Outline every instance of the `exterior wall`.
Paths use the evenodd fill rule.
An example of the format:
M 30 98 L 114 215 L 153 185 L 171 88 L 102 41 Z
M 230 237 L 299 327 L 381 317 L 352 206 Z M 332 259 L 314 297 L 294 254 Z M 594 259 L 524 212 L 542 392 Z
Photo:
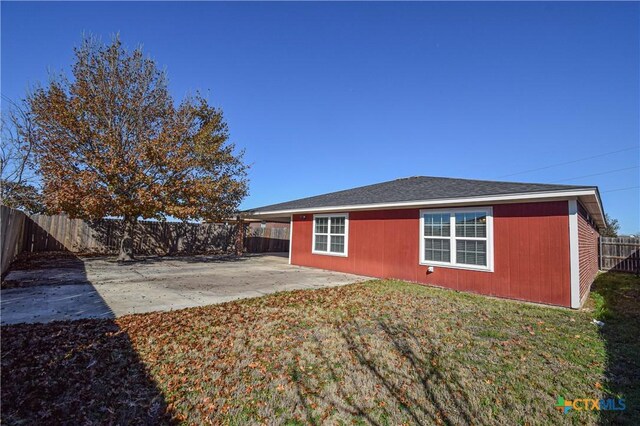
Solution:
M 598 243 L 599 233 L 595 225 L 582 205 L 578 204 L 578 240 L 580 297 L 581 305 L 589 293 L 590 288 L 598 272 Z
M 475 271 L 436 266 L 434 272 L 427 274 L 427 266 L 419 265 L 419 209 L 349 212 L 348 257 L 312 254 L 313 214 L 294 214 L 291 260 L 292 264 L 314 267 L 382 278 L 393 278 L 439 286 L 463 291 L 564 306 L 570 306 L 570 280 L 568 201 L 525 203 L 493 205 L 494 253 L 494 272 Z

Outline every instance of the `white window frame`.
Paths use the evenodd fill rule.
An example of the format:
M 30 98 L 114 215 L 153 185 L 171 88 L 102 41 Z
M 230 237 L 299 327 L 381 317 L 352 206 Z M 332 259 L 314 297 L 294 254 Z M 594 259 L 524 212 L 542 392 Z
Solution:
M 492 207 L 471 207 L 467 208 L 433 209 L 421 209 L 420 214 L 419 227 L 420 243 L 419 264 L 427 266 L 441 266 L 449 268 L 481 271 L 490 272 L 494 272 L 493 245 L 493 211 Z M 450 243 L 450 262 L 425 260 L 425 238 L 430 237 L 424 235 L 424 214 L 450 214 L 450 237 L 442 237 L 434 236 L 434 239 L 449 239 Z M 456 237 L 455 218 L 455 213 L 469 213 L 472 212 L 480 212 L 485 213 L 487 218 L 486 227 L 487 238 Z M 487 266 L 462 264 L 456 262 L 456 254 L 457 256 L 456 243 L 456 239 L 465 240 L 486 241 L 487 247 Z
M 349 225 L 349 217 L 348 213 L 336 213 L 334 214 L 317 214 L 313 216 L 312 229 L 312 253 L 314 254 L 335 256 L 344 257 L 348 257 L 348 247 Z M 344 253 L 334 252 L 331 251 L 331 217 L 340 217 L 345 219 L 344 248 Z M 327 251 L 319 251 L 315 249 L 316 245 L 316 218 L 328 218 L 327 227 L 328 225 L 327 242 Z M 340 234 L 332 234 L 335 235 L 342 235 Z

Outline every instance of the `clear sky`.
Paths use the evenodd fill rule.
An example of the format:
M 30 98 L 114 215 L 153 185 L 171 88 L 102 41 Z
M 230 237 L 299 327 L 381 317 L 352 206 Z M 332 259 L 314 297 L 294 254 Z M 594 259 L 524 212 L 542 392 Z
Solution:
M 46 81 L 48 71 L 69 71 L 73 49 L 87 32 L 108 40 L 117 31 L 126 46 L 143 45 L 146 52 L 168 71 L 171 91 L 177 99 L 200 88 L 212 103 L 223 108 L 235 143 L 246 150 L 246 159 L 250 164 L 250 195 L 241 206 L 247 208 L 398 178 L 419 175 L 593 185 L 599 185 L 606 211 L 621 222 L 624 233 L 640 232 L 640 151 L 639 63 L 640 45 L 640 3 L 203 3 L 1 3 L 2 94 L 18 100 L 32 84 Z M 564 165 L 523 173 L 529 170 L 568 162 Z

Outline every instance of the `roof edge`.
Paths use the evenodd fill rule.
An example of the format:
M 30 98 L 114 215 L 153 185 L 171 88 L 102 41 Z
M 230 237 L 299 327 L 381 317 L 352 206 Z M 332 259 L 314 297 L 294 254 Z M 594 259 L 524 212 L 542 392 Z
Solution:
M 363 204 L 306 208 L 260 211 L 256 212 L 248 209 L 243 212 L 248 215 L 258 217 L 262 216 L 285 215 L 289 215 L 299 213 L 311 213 L 368 210 L 409 208 L 416 207 L 468 204 L 476 204 L 507 201 L 532 200 L 542 201 L 546 199 L 552 199 L 591 196 L 595 197 L 599 212 L 604 221 L 604 213 L 597 187 L 585 187 L 582 189 L 575 189 L 507 194 L 502 194 L 474 197 L 450 198 L 384 203 Z

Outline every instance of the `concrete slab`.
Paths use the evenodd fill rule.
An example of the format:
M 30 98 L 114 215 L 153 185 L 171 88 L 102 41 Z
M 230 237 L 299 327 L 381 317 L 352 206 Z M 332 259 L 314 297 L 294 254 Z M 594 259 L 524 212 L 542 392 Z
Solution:
M 288 265 L 287 254 L 281 255 L 260 255 L 237 258 L 222 258 L 210 256 L 176 257 L 155 257 L 124 265 L 118 264 L 111 258 L 80 258 L 72 260 L 46 262 L 37 269 L 12 271 L 4 279 L 10 281 L 18 281 L 23 287 L 2 290 L 0 300 L 1 308 L 0 317 L 2 325 L 24 322 L 45 322 L 86 318 L 111 318 L 128 314 L 157 311 L 166 311 L 219 303 L 244 298 L 257 297 L 276 292 L 297 289 L 310 289 L 343 285 L 370 279 L 361 276 Z

